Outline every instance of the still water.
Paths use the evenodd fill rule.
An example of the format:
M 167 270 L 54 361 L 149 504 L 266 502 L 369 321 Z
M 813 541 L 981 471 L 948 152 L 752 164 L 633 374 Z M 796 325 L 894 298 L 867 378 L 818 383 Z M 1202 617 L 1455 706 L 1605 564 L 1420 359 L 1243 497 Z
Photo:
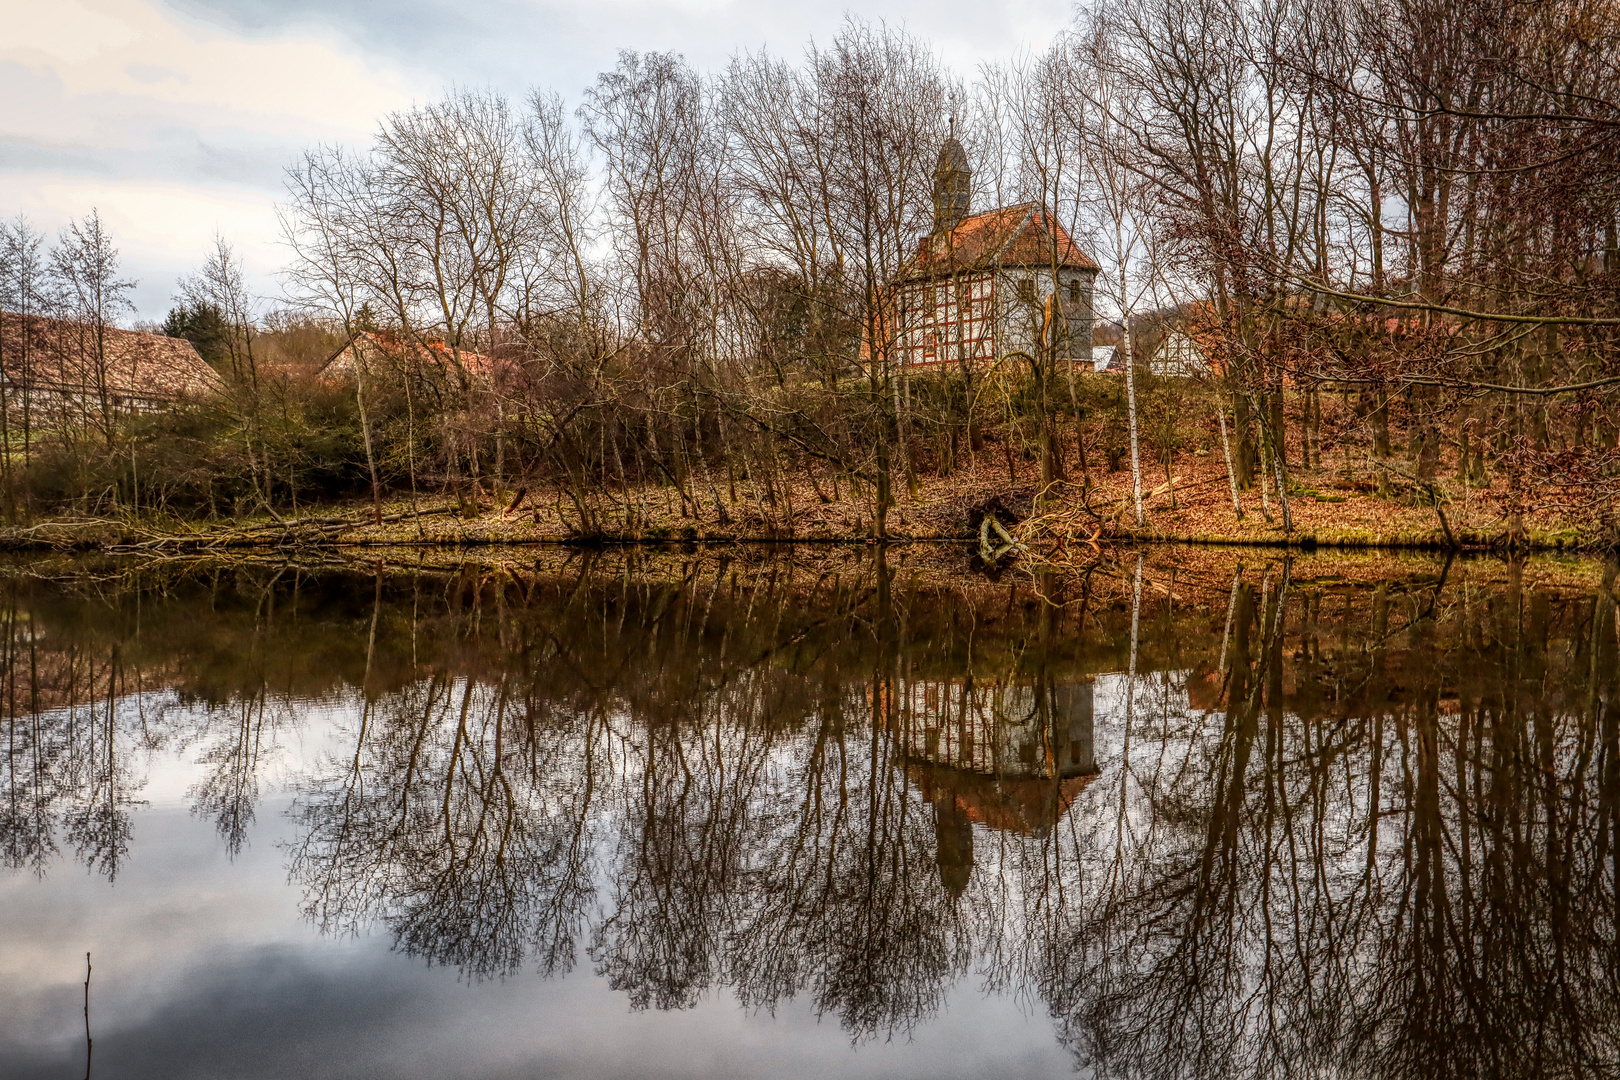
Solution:
M 0 1077 L 140 1078 L 311 1077 L 1576 1077 L 1620 1075 L 1620 669 L 1614 569 L 1596 565 L 1290 559 L 1169 551 L 1117 554 L 1065 573 L 977 573 L 954 551 L 546 552 L 464 565 L 26 563 L 0 574 L 0 701 L 7 720 L 0 783 Z

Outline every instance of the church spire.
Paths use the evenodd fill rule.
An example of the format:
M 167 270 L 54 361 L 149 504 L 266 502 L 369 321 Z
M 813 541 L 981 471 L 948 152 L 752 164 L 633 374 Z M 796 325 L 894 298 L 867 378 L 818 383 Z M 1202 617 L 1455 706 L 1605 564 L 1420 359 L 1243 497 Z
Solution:
M 933 196 L 934 206 L 934 233 L 948 232 L 969 215 L 972 173 L 965 151 L 955 135 L 956 122 L 953 95 L 949 134 L 941 149 L 935 171 Z

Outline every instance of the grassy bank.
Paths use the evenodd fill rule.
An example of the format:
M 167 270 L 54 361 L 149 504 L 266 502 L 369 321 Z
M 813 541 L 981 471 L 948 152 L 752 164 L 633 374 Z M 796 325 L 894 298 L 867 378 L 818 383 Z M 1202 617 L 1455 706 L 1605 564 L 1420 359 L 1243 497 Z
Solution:
M 66 518 L 0 531 L 0 543 L 13 549 L 220 549 L 402 545 L 457 546 L 563 543 L 778 542 L 860 543 L 876 538 L 870 492 L 825 483 L 754 485 L 744 478 L 717 487 L 710 498 L 683 501 L 672 486 L 642 485 L 598 493 L 585 503 L 557 488 L 497 488 L 476 501 L 439 494 L 390 499 L 379 508 L 366 501 L 324 505 L 300 511 L 215 520 Z M 964 470 L 950 476 L 924 478 L 887 513 L 886 536 L 895 541 L 978 541 L 987 514 L 1030 549 L 1057 558 L 1084 558 L 1094 542 L 1169 543 L 1336 548 L 1477 550 L 1503 546 L 1506 520 L 1488 492 L 1452 497 L 1437 510 L 1419 491 L 1380 498 L 1366 478 L 1301 475 L 1289 498 L 1293 528 L 1285 531 L 1278 501 L 1254 491 L 1239 494 L 1244 516 L 1238 518 L 1223 465 L 1213 456 L 1186 454 L 1144 494 L 1144 524 L 1136 525 L 1129 472 L 1092 471 L 1088 482 L 1074 476 L 1048 506 L 1037 510 L 1032 462 Z M 1596 551 L 1606 542 L 1594 529 L 1548 511 L 1526 515 L 1523 549 Z

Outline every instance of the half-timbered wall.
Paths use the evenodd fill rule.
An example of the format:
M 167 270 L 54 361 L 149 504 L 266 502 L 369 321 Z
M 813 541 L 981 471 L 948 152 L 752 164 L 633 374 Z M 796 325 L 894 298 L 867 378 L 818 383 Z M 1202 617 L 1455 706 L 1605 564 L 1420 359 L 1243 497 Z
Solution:
M 994 274 L 977 273 L 930 281 L 909 283 L 899 291 L 900 332 L 897 352 L 903 362 L 911 366 L 951 362 L 993 361 L 996 355 Z

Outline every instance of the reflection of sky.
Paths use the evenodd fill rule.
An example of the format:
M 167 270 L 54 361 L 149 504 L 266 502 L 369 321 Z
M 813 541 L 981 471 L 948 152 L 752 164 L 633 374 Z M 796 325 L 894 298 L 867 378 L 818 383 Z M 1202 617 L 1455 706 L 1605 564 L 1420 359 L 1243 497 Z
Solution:
M 352 717 L 360 705 L 352 700 L 305 701 L 290 705 L 272 700 L 266 705 L 271 714 L 261 728 L 254 771 L 261 792 L 267 795 L 282 791 L 322 759 L 352 746 Z M 140 800 L 154 807 L 190 807 L 193 791 L 209 771 L 197 754 L 197 745 L 216 727 L 234 728 L 239 721 L 233 712 L 241 706 L 226 706 L 212 712 L 171 704 L 173 693 L 143 695 L 142 705 L 149 715 L 155 702 L 171 711 L 165 715 L 183 735 L 179 739 L 141 755 L 144 784 L 139 793 Z
M 112 885 L 63 858 L 40 880 L 26 873 L 0 873 L 0 1057 L 0 1075 L 15 1079 L 73 1076 L 83 1067 L 83 953 L 93 953 L 92 1018 L 96 1077 L 370 1077 L 903 1076 L 1064 1075 L 1073 1067 L 1044 1015 L 1025 1015 L 1012 998 L 980 994 L 971 978 L 953 987 L 946 1011 L 906 1039 L 853 1046 L 833 1016 L 819 1022 L 807 1002 L 785 1002 L 774 1015 L 745 1013 L 723 992 L 685 1013 L 635 1012 L 584 963 L 566 978 L 547 980 L 531 973 L 476 985 L 392 950 L 386 931 L 347 939 L 324 938 L 299 915 L 300 891 L 288 883 L 282 842 L 292 836 L 286 778 L 334 749 L 333 731 L 354 720 L 344 707 L 300 706 L 297 723 L 277 730 L 277 757 L 247 847 L 231 861 L 211 822 L 188 812 L 186 793 L 200 777 L 197 741 L 152 754 L 137 771 L 144 779 L 129 859 Z

